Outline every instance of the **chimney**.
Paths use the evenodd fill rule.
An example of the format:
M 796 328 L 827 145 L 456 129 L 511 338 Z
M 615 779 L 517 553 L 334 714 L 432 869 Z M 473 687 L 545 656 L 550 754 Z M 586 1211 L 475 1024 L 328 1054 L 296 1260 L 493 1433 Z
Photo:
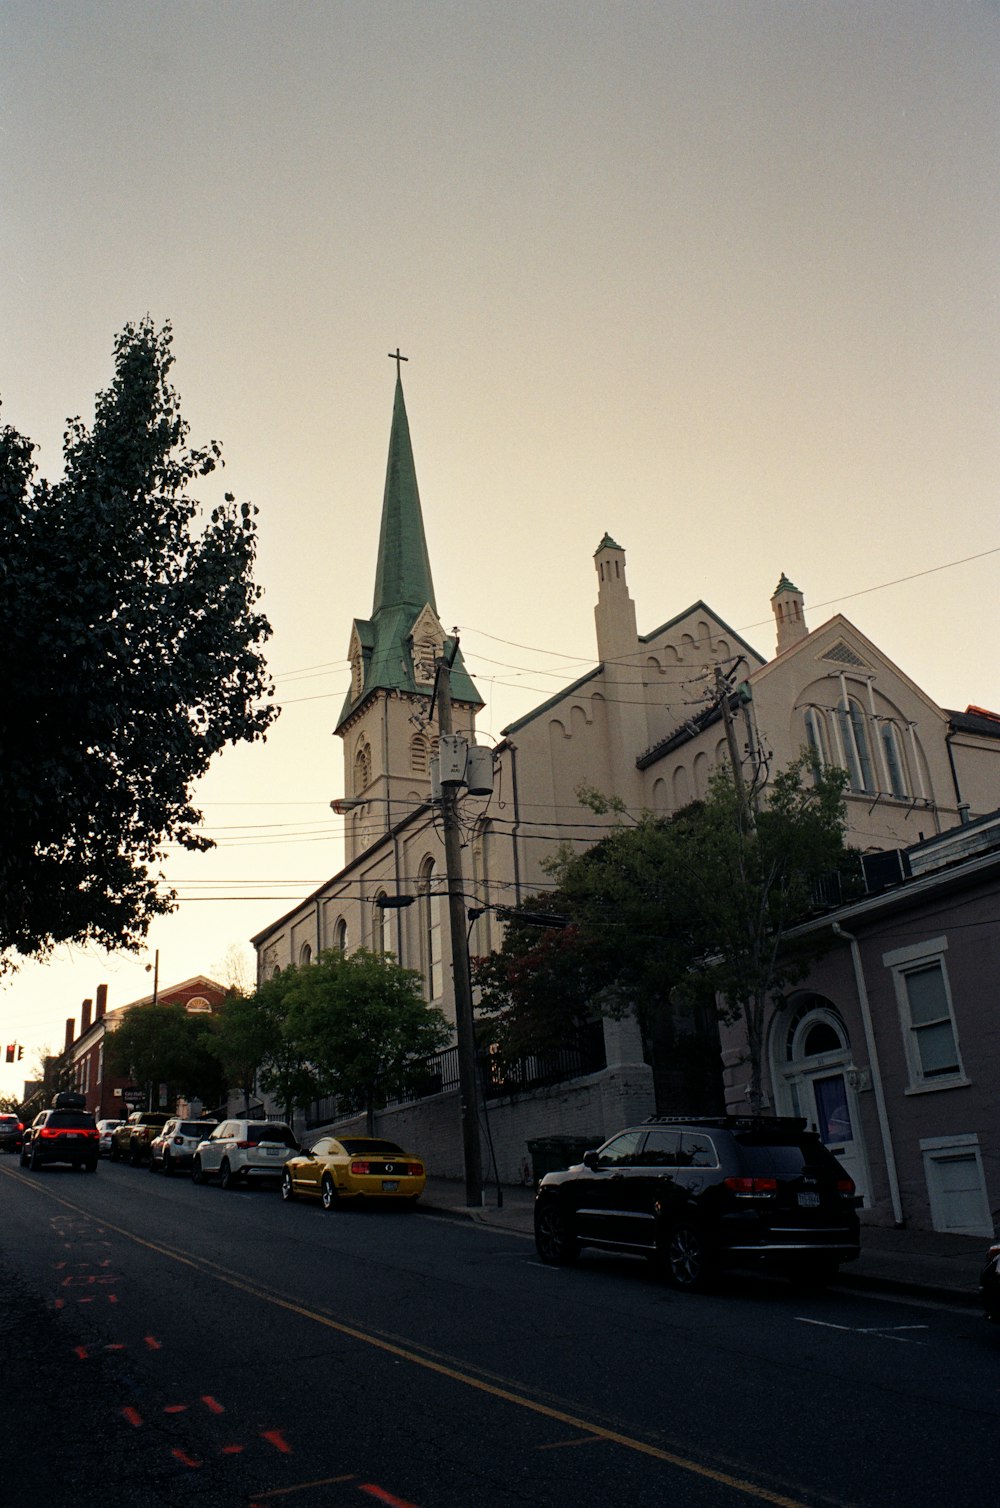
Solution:
M 74 1040 L 75 1030 L 75 1018 L 67 1018 L 65 1024 L 65 1036 L 64 1051 L 68 1051 L 71 1047 Z
M 89 998 L 83 1000 L 81 1010 L 81 1023 L 80 1036 L 84 1035 L 88 1030 L 91 1024 L 93 1005 L 93 1000 Z
M 96 1009 L 95 1020 L 100 1020 L 104 1017 L 107 1007 L 107 995 L 108 987 L 105 983 L 98 986 L 96 994 Z
M 804 614 L 804 598 L 800 590 L 783 574 L 770 600 L 777 625 L 777 638 L 776 653 L 780 654 L 805 638 L 808 634 Z

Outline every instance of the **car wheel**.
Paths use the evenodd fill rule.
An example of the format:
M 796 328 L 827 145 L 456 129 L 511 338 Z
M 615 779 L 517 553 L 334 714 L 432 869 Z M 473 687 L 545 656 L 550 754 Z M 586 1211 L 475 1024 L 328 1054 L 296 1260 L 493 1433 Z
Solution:
M 321 1200 L 324 1210 L 331 1211 L 339 1205 L 339 1197 L 330 1174 L 324 1174 L 321 1184 Z
M 28 1166 L 29 1162 L 29 1153 L 28 1149 L 22 1148 L 19 1160 L 21 1166 L 24 1167 Z
M 162 1161 L 162 1172 L 166 1177 L 170 1177 L 173 1173 L 172 1160 L 169 1153 L 165 1152 Z
M 151 1152 L 147 1164 L 147 1171 L 154 1173 L 158 1170 L 157 1165 Z
M 549 1265 L 568 1265 L 575 1262 L 579 1254 L 579 1246 L 569 1227 L 568 1221 L 559 1205 L 553 1199 L 536 1206 L 534 1224 L 536 1250 L 541 1260 Z
M 200 1159 L 195 1157 L 192 1163 L 191 1175 L 193 1184 L 203 1184 L 205 1180 L 202 1165 Z
M 135 1146 L 130 1146 L 129 1153 L 129 1161 L 132 1166 L 139 1166 L 142 1161 L 141 1151 Z
M 712 1274 L 712 1264 L 704 1236 L 699 1226 L 692 1222 L 683 1221 L 676 1224 L 668 1232 L 663 1250 L 663 1261 L 668 1279 L 676 1287 L 685 1291 L 696 1291 L 705 1287 Z
M 219 1174 L 219 1179 L 220 1187 L 225 1190 L 231 1190 L 235 1188 L 237 1183 L 237 1176 L 233 1173 L 228 1159 L 224 1159 L 220 1167 Z
M 286 1169 L 283 1173 L 281 1183 L 281 1196 L 283 1201 L 288 1202 L 295 1198 L 295 1192 L 290 1174 Z
M 30 1150 L 29 1166 L 32 1171 L 40 1171 L 42 1166 L 42 1161 L 37 1149 L 33 1143 Z
M 114 1143 L 112 1143 L 109 1154 L 111 1162 L 118 1162 L 120 1159 L 120 1152 L 118 1146 Z

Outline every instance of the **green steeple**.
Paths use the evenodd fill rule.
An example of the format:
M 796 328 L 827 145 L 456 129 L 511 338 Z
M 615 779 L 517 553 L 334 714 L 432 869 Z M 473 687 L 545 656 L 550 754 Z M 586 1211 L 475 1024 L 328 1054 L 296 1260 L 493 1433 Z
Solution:
M 355 620 L 354 626 L 361 652 L 362 672 L 360 691 L 354 677 L 337 724 L 338 731 L 356 707 L 376 689 L 431 695 L 422 670 L 419 684 L 415 674 L 413 631 L 427 607 L 437 623 L 437 611 L 402 385 L 397 374 L 382 511 L 373 605 L 370 620 Z M 484 704 L 466 670 L 459 650 L 452 667 L 452 698 L 479 707 Z M 443 646 L 447 654 L 454 641 L 446 636 Z
M 379 547 L 372 616 L 374 623 L 385 609 L 412 607 L 414 618 L 427 603 L 436 610 L 430 564 L 426 543 L 408 423 L 401 381 L 397 376 L 383 503 Z

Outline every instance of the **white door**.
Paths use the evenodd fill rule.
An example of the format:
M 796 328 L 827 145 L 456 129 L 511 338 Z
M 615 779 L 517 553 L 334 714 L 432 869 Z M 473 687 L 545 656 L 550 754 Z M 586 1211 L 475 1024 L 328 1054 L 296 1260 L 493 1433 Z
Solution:
M 803 1074 L 800 1084 L 800 1099 L 802 1111 L 811 1127 L 816 1130 L 824 1144 L 838 1160 L 855 1183 L 858 1194 L 864 1197 L 866 1204 L 870 1202 L 864 1153 L 857 1129 L 858 1123 L 854 1093 L 843 1069 L 826 1067 L 817 1072 Z

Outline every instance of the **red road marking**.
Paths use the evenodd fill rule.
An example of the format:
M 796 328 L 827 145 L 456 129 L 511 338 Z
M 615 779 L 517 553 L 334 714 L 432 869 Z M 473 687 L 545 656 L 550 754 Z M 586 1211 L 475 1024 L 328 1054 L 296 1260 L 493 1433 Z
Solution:
M 117 1294 L 108 1294 L 108 1302 L 114 1304 L 118 1303 Z
M 74 1354 L 76 1354 L 79 1359 L 83 1360 L 88 1359 L 89 1353 L 89 1348 L 86 1346 L 78 1346 L 74 1348 Z
M 262 1432 L 260 1437 L 272 1445 L 282 1453 L 292 1453 L 292 1449 L 284 1439 L 280 1431 L 272 1431 Z
M 225 1412 L 224 1407 L 220 1404 L 214 1398 L 209 1395 L 203 1395 L 201 1400 L 210 1411 L 215 1414 L 220 1414 Z
M 165 1406 L 164 1413 L 171 1414 L 179 1414 L 187 1411 L 187 1404 L 174 1404 L 176 1405 Z
M 359 1484 L 359 1490 L 373 1497 L 380 1502 L 386 1504 L 390 1508 L 416 1508 L 416 1505 L 395 1496 L 374 1484 Z
M 122 1412 L 127 1421 L 137 1428 L 143 1426 L 143 1419 L 137 1410 L 130 1406 L 126 1406 Z
M 234 1455 L 242 1452 L 244 1449 L 243 1445 L 239 1444 L 232 1444 L 222 1448 L 221 1453 L 225 1455 Z
M 162 1348 L 160 1343 L 152 1336 L 146 1336 L 144 1339 L 147 1346 L 153 1350 L 158 1350 Z
M 123 1343 L 109 1343 L 103 1348 L 107 1351 L 122 1351 L 126 1348 Z
M 172 1455 L 183 1464 L 196 1469 L 201 1467 L 203 1463 L 195 1459 L 179 1448 L 176 1448 L 172 1451 Z
M 60 1298 L 54 1301 L 53 1306 L 56 1310 L 63 1308 L 65 1305 L 65 1301 Z

